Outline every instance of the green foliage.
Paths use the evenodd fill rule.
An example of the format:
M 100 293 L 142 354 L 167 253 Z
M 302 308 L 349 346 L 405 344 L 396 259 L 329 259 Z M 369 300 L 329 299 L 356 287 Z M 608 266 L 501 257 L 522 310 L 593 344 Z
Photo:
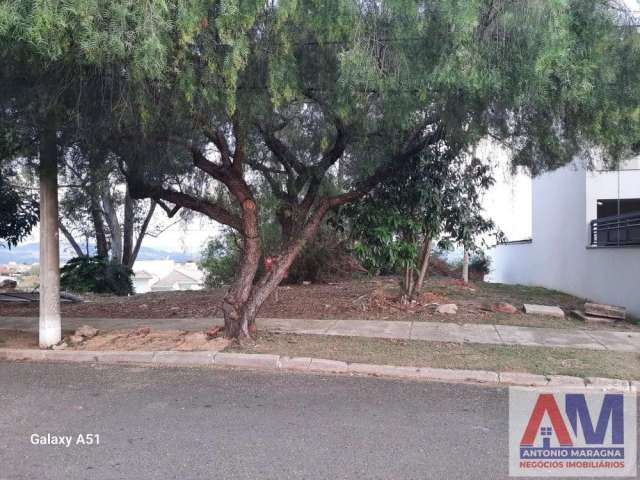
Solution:
M 110 294 L 121 296 L 130 295 L 134 293 L 132 278 L 134 274 L 131 269 L 120 263 L 114 263 L 103 257 L 77 257 L 68 261 L 61 269 L 61 287 L 72 292 Z
M 484 275 L 488 275 L 491 271 L 491 258 L 487 256 L 483 251 L 472 256 L 469 263 L 469 266 L 472 271 L 480 273 Z
M 221 238 L 210 239 L 205 246 L 202 252 L 200 266 L 206 273 L 205 285 L 210 288 L 215 288 L 230 284 L 233 280 L 239 263 L 239 258 L 240 252 L 235 243 L 232 236 L 226 235 Z
M 329 281 L 336 278 L 350 275 L 359 269 L 352 261 L 343 243 L 336 239 L 336 232 L 325 225 L 318 236 L 308 243 L 288 270 L 288 275 L 282 282 L 290 284 L 298 284 L 304 281 L 315 282 Z M 228 232 L 219 237 L 208 241 L 201 254 L 200 267 L 206 272 L 205 285 L 210 288 L 218 288 L 229 284 L 233 281 L 241 260 L 242 251 L 239 245 L 239 239 L 232 232 Z M 279 243 L 280 233 L 268 228 L 262 228 L 263 233 L 267 233 L 265 241 L 265 256 L 270 256 L 270 246 L 275 246 Z M 259 266 L 257 278 L 265 274 L 263 258 Z
M 453 152 L 443 154 L 433 151 L 415 157 L 406 162 L 369 194 L 362 203 L 343 208 L 342 212 L 348 219 L 354 244 L 354 252 L 370 272 L 391 273 L 408 268 L 415 270 L 419 268 L 421 246 L 427 241 L 438 242 L 443 249 L 457 243 L 474 250 L 476 238 L 494 229 L 493 222 L 483 217 L 480 196 L 494 182 L 489 169 L 474 159 L 461 154 L 451 159 Z
M 288 276 L 284 281 L 290 284 L 299 284 L 305 281 L 314 283 L 331 281 L 341 278 L 349 278 L 356 272 L 361 272 L 362 268 L 352 259 L 351 254 L 334 230 L 325 225 L 314 239 L 306 245 L 289 269 Z
M 24 192 L 18 192 L 7 182 L 11 178 L 10 173 L 7 169 L 0 169 L 0 246 L 3 246 L 3 240 L 9 248 L 16 245 L 31 232 L 32 228 L 38 223 L 39 206 L 35 196 Z
M 384 274 L 396 273 L 398 270 L 415 263 L 418 255 L 418 249 L 415 241 L 407 240 L 411 238 L 416 238 L 421 229 L 421 225 L 412 219 L 408 218 L 398 211 L 391 208 L 380 210 L 373 208 L 364 207 L 353 223 L 358 226 L 355 233 L 356 240 L 353 247 L 353 252 L 369 272 Z

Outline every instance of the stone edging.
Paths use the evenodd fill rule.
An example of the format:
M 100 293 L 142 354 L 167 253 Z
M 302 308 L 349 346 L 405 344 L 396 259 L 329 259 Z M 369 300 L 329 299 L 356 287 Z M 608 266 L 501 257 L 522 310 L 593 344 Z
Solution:
M 273 370 L 346 374 L 458 383 L 471 383 L 493 385 L 516 386 L 578 387 L 622 391 L 640 392 L 640 382 L 596 377 L 583 378 L 558 375 L 547 376 L 527 373 L 431 368 L 352 363 L 333 360 L 304 357 L 293 357 L 264 354 L 252 354 L 197 351 L 193 352 L 171 351 L 92 351 L 21 349 L 0 348 L 0 360 L 62 361 L 67 362 L 83 362 L 113 364 L 138 364 L 190 366 L 219 366 Z

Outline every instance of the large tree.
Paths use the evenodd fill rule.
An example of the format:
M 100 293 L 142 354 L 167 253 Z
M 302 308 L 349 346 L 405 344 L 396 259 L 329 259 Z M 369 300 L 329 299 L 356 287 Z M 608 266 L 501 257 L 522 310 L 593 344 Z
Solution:
M 140 251 L 143 241 L 149 230 L 156 207 L 155 201 L 136 201 L 130 197 L 128 186 L 110 155 L 83 151 L 80 145 L 75 145 L 67 151 L 62 169 L 62 175 L 67 187 L 62 195 L 60 205 L 60 230 L 74 250 L 77 257 L 87 256 L 92 254 L 88 246 L 85 251 L 78 237 L 95 242 L 95 252 L 98 257 L 108 258 L 111 262 L 125 265 L 132 268 Z
M 247 1 L 231 0 L 152 2 L 68 1 L 63 14 L 65 29 L 46 22 L 34 23 L 52 48 L 45 55 L 60 59 L 57 48 L 72 46 L 73 56 L 64 58 L 65 71 L 73 77 L 78 59 L 96 66 L 102 80 L 97 90 L 104 93 L 92 108 L 99 106 L 101 122 L 134 198 L 151 198 L 172 216 L 181 208 L 195 210 L 237 231 L 242 240 L 242 259 L 234 282 L 224 300 L 225 332 L 228 337 L 250 337 L 255 315 L 332 208 L 358 200 L 409 158 L 435 146 L 444 151 L 463 152 L 488 135 L 508 144 L 514 151 L 514 162 L 537 172 L 564 164 L 578 153 L 591 152 L 616 162 L 638 139 L 638 73 L 627 66 L 637 64 L 637 30 L 621 27 L 620 13 L 605 0 L 512 2 L 492 0 L 430 2 L 423 0 L 366 0 L 319 2 L 312 0 Z M 254 192 L 259 177 L 269 184 L 279 203 L 274 221 L 280 225 L 283 239 L 273 268 L 258 280 L 256 275 L 262 250 L 259 225 L 260 205 Z M 13 0 L 0 13 L 0 35 L 24 15 L 17 5 L 33 3 Z M 339 175 L 341 192 L 328 193 L 327 182 Z M 9 29 L 9 38 L 21 37 L 21 31 Z M 213 181 L 223 188 L 203 189 Z
M 611 92 L 629 79 L 620 74 L 621 37 L 635 35 L 631 30 L 620 31 L 616 10 L 599 1 L 569 2 L 432 2 L 404 1 L 313 2 L 224 2 L 211 6 L 188 47 L 176 54 L 167 86 L 145 84 L 155 101 L 140 106 L 137 142 L 165 142 L 168 161 L 151 164 L 120 156 L 134 196 L 153 198 L 170 211 L 184 207 L 198 211 L 239 232 L 243 240 L 242 260 L 235 280 L 223 302 L 227 337 L 249 337 L 258 309 L 278 284 L 330 209 L 359 199 L 403 163 L 429 147 L 461 153 L 489 134 L 512 147 L 515 163 L 526 164 L 534 173 L 558 166 L 597 144 L 603 157 L 614 160 L 625 152 L 637 130 L 637 119 L 620 134 L 611 135 L 615 128 L 607 115 L 633 119 L 633 112 Z M 279 202 L 276 218 L 284 238 L 273 269 L 256 280 L 261 249 L 257 205 L 253 186 L 257 175 L 267 180 Z M 226 189 L 221 197 L 187 188 L 179 180 L 181 174 L 195 172 L 220 182 Z M 341 193 L 326 195 L 322 189 L 338 165 L 348 180 Z M 235 7 L 230 18 L 224 16 L 231 3 Z

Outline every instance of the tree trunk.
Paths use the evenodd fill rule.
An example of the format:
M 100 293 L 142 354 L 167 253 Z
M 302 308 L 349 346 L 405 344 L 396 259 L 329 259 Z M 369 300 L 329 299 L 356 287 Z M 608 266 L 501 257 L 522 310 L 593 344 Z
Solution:
M 257 270 L 261 252 L 258 233 L 257 213 L 255 209 L 255 204 L 251 200 L 252 207 L 243 213 L 243 222 L 245 226 L 244 244 L 245 248 L 243 264 L 239 275 L 223 301 L 223 308 L 225 323 L 225 335 L 229 338 L 251 338 L 255 330 L 255 320 L 260 308 L 282 281 L 291 265 L 307 243 L 316 233 L 329 206 L 321 206 L 311 217 L 296 239 L 290 241 L 282 254 L 278 256 L 270 271 L 255 284 L 251 283 Z M 243 277 L 251 277 L 251 282 L 242 281 Z M 255 221 L 255 230 L 249 230 L 246 226 L 252 226 Z M 245 234 L 250 231 L 255 232 L 255 236 Z M 248 245 L 251 250 L 246 250 Z M 246 202 L 243 202 L 243 210 Z
M 58 224 L 60 230 L 63 234 L 74 250 L 77 257 L 84 257 L 85 254 L 80 246 L 74 237 L 68 229 L 63 224 L 60 218 Z
M 91 209 L 91 215 L 94 227 L 96 242 L 96 254 L 100 257 L 108 257 L 108 245 L 104 226 L 102 213 L 97 195 L 98 194 L 92 192 L 90 197 Z
M 102 194 L 102 203 L 106 221 L 109 228 L 111 240 L 111 256 L 113 260 L 119 263 L 122 263 L 123 257 L 123 253 L 122 232 L 115 208 L 114 207 L 109 189 L 107 188 Z
M 242 203 L 243 217 L 243 247 L 242 262 L 233 284 L 223 299 L 222 307 L 225 324 L 225 336 L 229 338 L 252 338 L 250 327 L 254 328 L 255 315 L 247 314 L 247 302 L 253 289 L 253 283 L 258 269 L 261 256 L 261 245 L 259 233 L 258 214 L 254 199 L 245 199 Z
M 157 203 L 152 200 L 149 210 L 141 227 L 137 238 L 135 246 L 127 264 L 128 268 L 132 268 L 135 262 L 141 248 L 142 242 L 146 234 L 151 220 L 155 211 Z
M 414 294 L 419 294 L 423 287 L 424 281 L 426 277 L 428 270 L 432 247 L 432 239 L 425 239 L 425 244 L 424 242 L 421 258 L 421 262 L 419 275 L 414 288 Z
M 134 224 L 134 202 L 130 196 L 128 186 L 125 193 L 124 208 L 123 237 L 122 258 L 122 263 L 125 265 L 132 265 L 132 259 L 134 244 L 133 246 Z
M 60 293 L 59 236 L 58 223 L 59 219 L 58 204 L 57 162 L 58 158 L 56 129 L 53 125 L 48 125 L 41 135 L 39 156 L 40 160 L 40 275 L 39 298 L 40 303 L 39 314 L 39 347 L 48 348 L 60 342 L 61 336 Z
M 462 274 L 462 280 L 463 280 L 465 284 L 469 282 L 469 255 L 467 250 L 465 248 L 463 257 Z
M 107 258 L 109 252 L 109 248 L 106 235 L 102 208 L 100 204 L 101 191 L 102 189 L 96 173 L 98 167 L 96 164 L 97 160 L 94 156 L 90 156 L 90 167 L 89 169 L 90 183 L 88 187 L 88 192 L 90 200 L 90 212 L 94 228 L 96 243 L 96 256 Z
M 406 264 L 404 271 L 403 279 L 402 284 L 402 290 L 404 294 L 404 296 L 406 296 L 410 295 L 409 287 L 409 283 L 410 267 Z

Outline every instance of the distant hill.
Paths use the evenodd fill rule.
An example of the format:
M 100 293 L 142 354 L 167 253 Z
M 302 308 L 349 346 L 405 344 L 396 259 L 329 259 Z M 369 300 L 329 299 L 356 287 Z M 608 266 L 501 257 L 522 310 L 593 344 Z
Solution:
M 5 264 L 9 262 L 13 262 L 29 264 L 38 263 L 39 259 L 39 242 L 34 242 L 20 245 L 10 250 L 0 246 L 0 264 Z M 138 260 L 157 260 L 170 259 L 179 262 L 190 261 L 196 259 L 193 255 L 183 253 L 152 248 L 143 246 L 140 251 L 138 256 Z M 75 251 L 63 240 L 60 251 L 61 261 L 64 262 L 75 256 Z M 94 250 L 91 245 L 89 250 Z

